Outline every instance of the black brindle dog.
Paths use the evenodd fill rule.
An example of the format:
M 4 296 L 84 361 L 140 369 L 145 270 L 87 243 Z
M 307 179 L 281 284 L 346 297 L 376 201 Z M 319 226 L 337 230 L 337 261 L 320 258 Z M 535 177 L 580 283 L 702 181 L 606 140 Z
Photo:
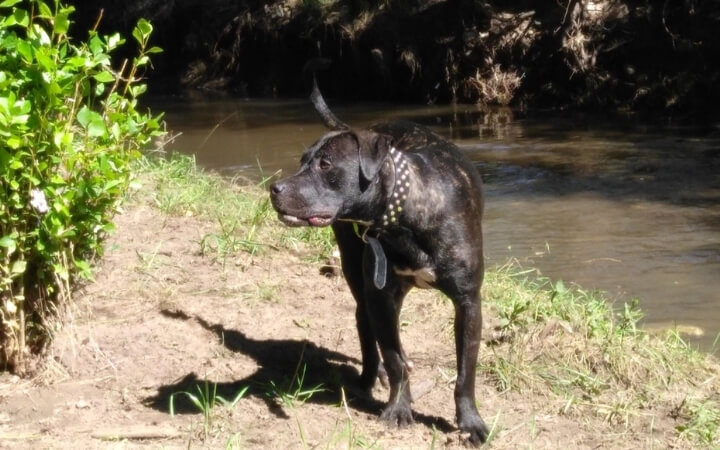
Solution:
M 390 396 L 381 418 L 393 424 L 404 425 L 412 422 L 409 380 L 410 364 L 401 346 L 398 319 L 404 297 L 412 287 L 439 289 L 453 301 L 455 308 L 454 326 L 457 362 L 457 379 L 454 393 L 458 426 L 462 431 L 470 433 L 470 441 L 477 444 L 485 441 L 488 431 L 476 408 L 474 387 L 481 327 L 480 290 L 483 279 L 483 246 L 481 222 L 483 210 L 482 181 L 474 166 L 455 145 L 422 126 L 408 122 L 398 121 L 376 125 L 368 129 L 352 130 L 330 112 L 317 87 L 313 72 L 312 101 L 327 126 L 333 129 L 302 154 L 300 171 L 271 185 L 272 203 L 282 221 L 291 226 L 332 226 L 340 250 L 343 272 L 357 303 L 356 318 L 362 354 L 361 386 L 369 390 L 373 385 L 381 368 L 378 347 L 390 382 Z

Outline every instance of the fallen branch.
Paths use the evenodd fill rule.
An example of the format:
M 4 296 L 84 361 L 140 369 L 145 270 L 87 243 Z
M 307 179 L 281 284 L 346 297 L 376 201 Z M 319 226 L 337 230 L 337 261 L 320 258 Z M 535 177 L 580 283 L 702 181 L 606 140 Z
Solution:
M 106 428 L 98 430 L 91 433 L 92 438 L 108 441 L 125 439 L 134 440 L 159 439 L 166 439 L 180 437 L 181 433 L 174 428 L 166 426 L 156 426 L 136 425 L 138 426 Z

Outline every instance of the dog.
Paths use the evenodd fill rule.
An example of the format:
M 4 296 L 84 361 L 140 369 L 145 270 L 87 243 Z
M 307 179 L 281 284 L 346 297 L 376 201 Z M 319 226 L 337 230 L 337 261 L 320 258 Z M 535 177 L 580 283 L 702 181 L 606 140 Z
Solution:
M 457 364 L 457 377 L 454 394 L 458 427 L 469 435 L 470 443 L 484 443 L 489 431 L 478 412 L 475 401 L 475 380 L 482 321 L 480 292 L 484 271 L 482 227 L 483 198 L 481 177 L 466 156 L 452 143 L 419 124 L 403 121 L 395 121 L 355 130 L 343 123 L 330 110 L 321 95 L 313 69 L 312 102 L 330 131 L 303 153 L 298 173 L 271 184 L 271 202 L 281 221 L 290 226 L 332 227 L 340 251 L 342 271 L 356 301 L 356 319 L 362 356 L 362 370 L 358 384 L 369 392 L 383 367 L 389 380 L 390 396 L 380 418 L 399 427 L 413 422 L 409 376 L 411 365 L 401 346 L 398 320 L 404 297 L 412 287 L 438 289 L 451 299 L 455 308 L 454 326 Z

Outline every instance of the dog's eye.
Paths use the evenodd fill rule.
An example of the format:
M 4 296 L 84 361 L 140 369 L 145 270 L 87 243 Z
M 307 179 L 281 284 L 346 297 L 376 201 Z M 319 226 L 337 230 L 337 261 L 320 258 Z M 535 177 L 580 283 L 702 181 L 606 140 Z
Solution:
M 332 166 L 331 162 L 329 160 L 322 158 L 324 159 L 320 159 L 318 165 L 321 170 L 325 171 L 329 170 Z

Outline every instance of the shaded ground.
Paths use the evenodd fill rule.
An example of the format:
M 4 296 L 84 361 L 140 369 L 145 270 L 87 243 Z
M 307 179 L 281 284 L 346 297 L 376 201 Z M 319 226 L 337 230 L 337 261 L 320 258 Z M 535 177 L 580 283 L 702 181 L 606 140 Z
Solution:
M 76 296 L 79 302 L 72 324 L 61 331 L 50 350 L 51 362 L 35 380 L 27 381 L 0 374 L 0 448 L 120 448 L 147 447 L 338 448 L 375 446 L 379 448 L 461 448 L 463 438 L 455 428 L 452 395 L 454 368 L 450 306 L 437 296 L 424 290 L 411 293 L 402 316 L 404 343 L 415 367 L 412 375 L 416 424 L 402 430 L 389 429 L 375 419 L 388 392 L 378 386 L 372 400 L 356 398 L 351 387 L 359 367 L 353 302 L 343 280 L 319 275 L 319 265 L 307 262 L 308 252 L 302 248 L 291 254 L 270 251 L 256 257 L 241 256 L 224 267 L 199 254 L 198 241 L 215 225 L 193 217 L 166 217 L 145 204 L 130 206 L 118 219 L 118 232 L 109 240 L 107 253 L 96 281 Z M 653 423 L 652 430 L 634 430 L 613 426 L 602 417 L 561 415 L 562 406 L 543 396 L 499 392 L 480 374 L 476 387 L 482 415 L 497 432 L 492 448 L 655 448 L 682 447 L 673 436 L 674 423 L 667 413 Z M 233 408 L 218 404 L 210 414 L 206 437 L 203 416 L 181 393 L 175 399 L 175 416 L 169 414 L 169 396 L 182 390 L 196 394 L 206 381 L 217 383 L 217 394 L 229 400 L 247 385 L 247 393 Z M 301 392 L 320 385 L 323 390 L 310 396 L 303 404 Z M 482 346 L 481 360 L 494 359 L 492 347 Z M 301 390 L 295 375 L 303 373 L 306 366 Z M 485 329 L 493 329 L 491 317 Z

